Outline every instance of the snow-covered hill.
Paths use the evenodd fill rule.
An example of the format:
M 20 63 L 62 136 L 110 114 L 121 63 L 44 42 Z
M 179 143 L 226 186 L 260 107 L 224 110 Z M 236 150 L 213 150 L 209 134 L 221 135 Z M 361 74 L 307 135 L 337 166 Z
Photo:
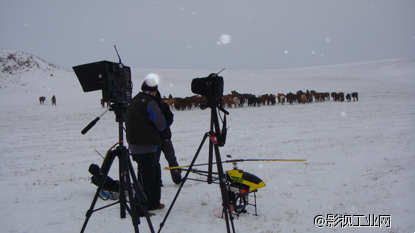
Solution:
M 26 86 L 28 80 L 23 81 L 22 77 L 29 73 L 38 75 L 43 76 L 48 76 L 52 77 L 61 75 L 68 72 L 68 70 L 57 66 L 47 62 L 33 55 L 18 51 L 9 49 L 0 49 L 0 68 L 1 72 L 0 85 L 1 88 L 7 88 L 7 86 L 17 85 L 18 86 Z
M 30 71 L 36 70 L 36 69 L 44 71 L 45 73 L 48 72 L 52 74 L 58 67 L 45 61 L 33 55 L 18 51 L 15 50 L 5 49 L 0 50 L 0 55 L 1 69 L 3 73 L 8 73 L 14 75 L 19 74 Z
M 258 216 L 245 214 L 234 220 L 236 232 L 402 232 L 415 232 L 415 156 L 415 60 L 383 60 L 349 64 L 276 70 L 226 70 L 220 74 L 224 77 L 226 95 L 232 91 L 257 94 L 294 92 L 301 90 L 359 92 L 359 101 L 345 102 L 324 101 L 318 103 L 235 108 L 229 109 L 227 144 L 220 150 L 223 161 L 229 153 L 236 159 L 308 159 L 300 163 L 264 162 L 239 163 L 239 168 L 254 174 L 264 180 L 266 186 L 258 191 Z M 84 93 L 74 73 L 70 70 L 53 66 L 33 56 L 15 51 L 1 50 L 3 67 L 10 67 L 10 72 L 1 72 L 0 107 L 0 186 L 4 189 L 0 194 L 0 225 L 2 232 L 79 232 L 96 190 L 90 182 L 88 168 L 91 163 L 101 164 L 102 160 L 95 149 L 103 153 L 118 141 L 118 127 L 113 113 L 109 112 L 84 136 L 80 132 L 90 122 L 105 111 L 100 105 L 100 91 Z M 225 221 L 217 217 L 221 210 L 220 192 L 217 186 L 187 180 L 174 207 L 161 232 L 177 233 L 210 232 L 226 232 Z M 174 145 L 180 165 L 190 164 L 205 132 L 209 130 L 210 111 L 193 109 L 184 111 L 173 111 L 175 118 L 172 128 Z M 196 77 L 203 77 L 215 71 L 201 70 L 177 70 L 132 68 L 134 87 L 133 92 L 137 93 L 143 79 L 149 72 L 160 76 L 160 90 L 162 94 L 183 97 L 193 95 L 190 90 L 191 80 Z M 134 232 L 130 217 L 119 219 L 119 204 L 92 214 L 85 232 Z M 174 185 L 168 172 L 163 171 L 162 201 L 168 208 L 178 188 Z M 325 225 L 320 229 L 314 224 L 315 216 L 320 215 L 329 220 L 331 214 L 338 215 L 337 220 L 351 218 L 353 226 L 346 227 Z M 362 227 L 370 216 L 377 217 L 382 215 L 390 216 L 391 226 L 374 222 L 374 227 Z M 156 232 L 168 210 L 158 210 L 151 219 Z M 207 163 L 207 142 L 195 163 Z M 118 163 L 116 158 L 109 175 L 117 179 Z M 139 232 L 150 232 L 146 222 L 142 219 Z M 39 105 L 38 96 L 47 96 L 47 103 Z M 52 106 L 49 99 L 56 94 L 57 106 Z M 109 204 L 99 199 L 97 207 Z M 160 162 L 162 167 L 168 166 L 163 157 Z M 224 164 L 224 169 L 232 169 L 232 164 Z M 31 69 L 24 65 L 28 59 Z

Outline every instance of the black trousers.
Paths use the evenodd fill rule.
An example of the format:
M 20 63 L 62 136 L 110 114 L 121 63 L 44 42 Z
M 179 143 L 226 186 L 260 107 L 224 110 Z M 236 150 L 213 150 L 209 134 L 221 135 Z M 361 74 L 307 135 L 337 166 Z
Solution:
M 159 161 L 161 155 L 161 151 L 163 151 L 163 153 L 169 165 L 169 167 L 174 167 L 179 166 L 175 153 L 173 145 L 170 139 L 163 139 L 162 142 L 161 147 L 158 148 L 157 155 L 157 161 L 160 172 L 160 178 L 161 176 L 161 169 Z M 170 169 L 171 177 L 174 183 L 180 182 L 181 180 L 181 175 L 179 170 L 175 169 L 171 170 Z
M 139 182 L 142 187 L 147 199 L 147 209 L 155 208 L 160 206 L 161 192 L 161 186 L 160 167 L 157 159 L 156 153 L 149 153 L 147 154 L 133 154 L 132 156 L 134 161 L 136 161 L 138 165 L 138 171 L 137 178 Z

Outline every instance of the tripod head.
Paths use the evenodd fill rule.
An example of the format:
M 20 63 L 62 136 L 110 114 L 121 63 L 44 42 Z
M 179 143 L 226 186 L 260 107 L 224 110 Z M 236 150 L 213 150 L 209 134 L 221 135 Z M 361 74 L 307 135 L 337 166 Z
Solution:
M 116 116 L 116 122 L 125 122 L 126 120 L 126 118 L 125 118 L 128 106 L 128 103 L 115 103 L 110 105 L 109 111 L 114 111 L 114 112 Z

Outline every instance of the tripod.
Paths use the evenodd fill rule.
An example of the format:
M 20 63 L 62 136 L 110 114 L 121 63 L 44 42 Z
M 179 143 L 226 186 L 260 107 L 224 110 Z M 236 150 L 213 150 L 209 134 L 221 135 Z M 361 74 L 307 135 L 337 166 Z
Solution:
M 166 221 L 187 178 L 207 138 L 210 137 L 209 146 L 208 171 L 208 184 L 212 184 L 212 174 L 213 154 L 213 150 L 215 153 L 215 157 L 217 166 L 217 170 L 219 174 L 219 182 L 221 191 L 223 210 L 223 214 L 225 217 L 227 232 L 230 233 L 232 227 L 232 232 L 235 232 L 228 194 L 223 170 L 222 163 L 219 150 L 219 146 L 223 146 L 225 144 L 226 134 L 226 117 L 229 113 L 224 109 L 220 106 L 218 106 L 214 103 L 209 103 L 205 106 L 200 108 L 204 109 L 207 107 L 211 107 L 211 113 L 210 132 L 206 132 L 191 163 L 176 194 L 168 211 L 160 226 L 158 233 L 160 232 Z M 225 113 L 225 118 L 223 128 L 221 133 L 218 120 L 218 115 L 217 108 Z M 215 129 L 216 133 L 213 130 Z
M 110 111 L 114 111 L 116 115 L 116 120 L 119 124 L 119 142 L 117 147 L 113 150 L 110 149 L 104 159 L 100 172 L 102 176 L 95 195 L 90 207 L 86 214 L 86 218 L 81 231 L 83 233 L 90 218 L 92 213 L 114 205 L 120 203 L 120 218 L 126 218 L 126 209 L 131 217 L 135 232 L 139 232 L 138 226 L 140 222 L 137 211 L 137 205 L 145 215 L 150 231 L 154 233 L 154 230 L 147 210 L 146 203 L 147 201 L 141 186 L 138 182 L 129 156 L 129 151 L 123 144 L 123 122 L 125 122 L 125 116 L 127 108 L 127 104 L 123 103 L 113 104 L 110 107 Z M 110 168 L 115 157 L 118 157 L 119 163 L 119 191 L 120 195 L 118 201 L 103 207 L 94 210 L 94 208 L 100 193 L 102 190 Z M 99 117 L 93 121 L 82 131 L 82 134 L 86 133 L 99 119 Z M 126 196 L 126 189 L 128 194 L 128 202 Z M 135 193 L 136 198 L 134 198 L 133 188 Z M 131 183 L 131 179 L 133 180 L 133 184 Z M 126 205 L 129 201 L 130 205 Z M 138 203 L 134 202 L 138 201 Z

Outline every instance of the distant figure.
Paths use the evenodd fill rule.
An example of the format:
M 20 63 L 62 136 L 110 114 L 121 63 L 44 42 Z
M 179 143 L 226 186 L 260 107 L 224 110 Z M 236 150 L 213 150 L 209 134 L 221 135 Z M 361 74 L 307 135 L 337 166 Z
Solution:
M 101 101 L 102 108 L 106 107 L 105 106 L 105 104 L 102 98 Z
M 42 96 L 40 97 L 39 98 L 40 104 L 44 104 L 44 102 L 46 99 L 46 97 Z
M 52 101 L 52 105 L 56 105 L 56 98 L 54 94 L 51 100 Z

